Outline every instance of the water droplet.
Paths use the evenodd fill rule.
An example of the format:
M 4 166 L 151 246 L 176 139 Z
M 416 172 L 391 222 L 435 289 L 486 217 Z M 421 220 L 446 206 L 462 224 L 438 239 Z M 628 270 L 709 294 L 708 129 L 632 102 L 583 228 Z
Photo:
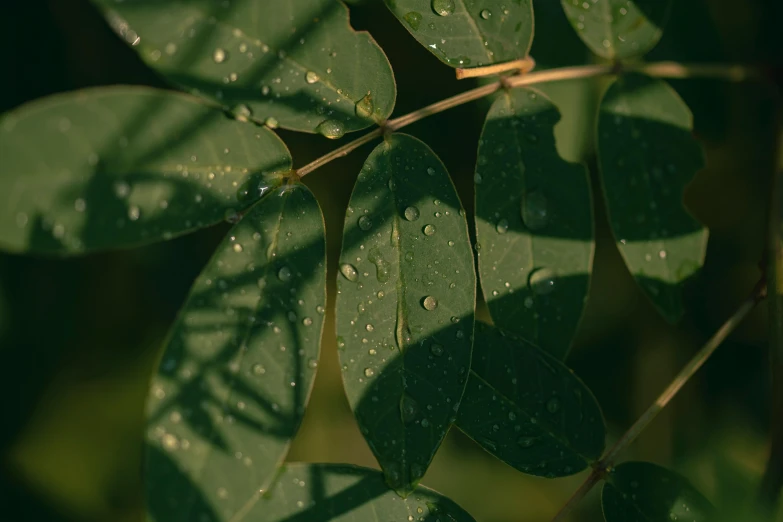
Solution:
M 220 48 L 216 48 L 213 53 L 212 57 L 214 62 L 218 64 L 225 62 L 228 58 L 228 54 L 227 53 L 224 49 Z
M 485 20 L 489 20 L 492 16 L 492 12 L 488 9 L 483 9 L 480 13 L 481 18 Z
M 371 218 L 365 215 L 364 215 L 359 218 L 358 223 L 359 228 L 364 231 L 367 231 L 371 229 L 373 224 Z
M 240 217 L 238 213 L 235 209 L 227 209 L 224 213 L 224 220 L 228 222 L 229 223 L 237 223 L 240 219 Z
M 539 295 L 548 295 L 554 290 L 556 283 L 556 274 L 552 269 L 546 268 L 539 268 L 530 273 L 528 284 L 533 292 Z
M 422 19 L 422 15 L 417 12 L 414 11 L 406 13 L 403 17 L 408 24 L 414 31 L 418 30 Z
M 416 401 L 411 397 L 406 394 L 402 397 L 400 404 L 400 409 L 402 421 L 407 424 L 414 420 L 418 413 L 418 405 Z
M 410 262 L 412 262 L 414 258 L 414 255 L 412 251 L 409 251 L 405 253 L 404 256 L 405 261 Z
M 373 325 L 368 323 L 365 327 L 366 331 L 371 332 L 375 331 L 374 330 L 374 326 Z
M 319 78 L 318 74 L 313 71 L 307 71 L 305 75 L 305 79 L 308 84 L 314 84 L 314 83 L 318 82 Z
M 271 117 L 266 118 L 264 122 L 265 126 L 266 126 L 271 129 L 275 129 L 278 128 L 279 124 L 278 120 L 277 120 L 273 117 L 269 116 Z
M 549 217 L 547 199 L 541 191 L 534 191 L 529 193 L 522 198 L 521 211 L 521 216 L 526 226 L 532 230 L 539 230 L 547 225 Z
M 510 421 L 512 421 L 516 420 L 517 417 L 515 413 L 513 412 L 509 412 L 508 417 Z
M 374 371 L 373 369 L 368 367 L 364 369 L 364 373 L 365 377 L 371 377 L 374 375 Z
M 404 211 L 404 215 L 405 219 L 412 222 L 418 220 L 420 216 L 420 213 L 417 207 L 413 206 L 408 206 Z
M 443 346 L 442 346 L 438 344 L 432 344 L 430 350 L 433 356 L 439 357 L 443 354 L 444 350 Z
M 430 236 L 434 235 L 436 231 L 434 225 L 429 224 L 424 226 L 422 230 L 425 235 Z
M 502 219 L 497 222 L 496 229 L 497 233 L 501 234 L 505 234 L 508 230 L 509 226 L 508 220 L 504 219 Z
M 422 305 L 426 310 L 431 311 L 435 310 L 437 308 L 438 304 L 437 300 L 432 296 L 426 296 L 422 301 Z
M 128 218 L 132 221 L 137 221 L 140 217 L 140 210 L 138 206 L 131 206 L 128 210 Z
M 358 117 L 368 119 L 372 116 L 374 109 L 374 105 L 371 94 L 368 93 L 360 100 L 355 104 L 355 112 Z
M 377 248 L 372 248 L 368 254 L 368 260 L 376 266 L 376 279 L 382 283 L 388 281 L 391 272 L 389 264 L 385 261 L 380 252 Z
M 283 282 L 287 282 L 287 281 L 291 280 L 292 276 L 293 275 L 291 269 L 286 266 L 284 266 L 279 269 L 277 276 L 278 274 L 278 279 Z
M 440 16 L 448 16 L 454 13 L 455 9 L 455 4 L 454 0 L 432 0 L 432 10 Z
M 316 127 L 316 131 L 328 139 L 340 139 L 345 133 L 345 126 L 343 122 L 336 120 L 325 120 Z
M 659 258 L 662 259 L 666 259 L 667 255 L 667 254 L 666 250 L 660 250 L 658 253 Z
M 425 428 L 429 427 L 429 420 L 425 418 L 421 420 L 421 425 L 424 429 Z
M 552 397 L 547 401 L 546 406 L 548 412 L 553 413 L 553 414 L 558 412 L 560 408 L 560 401 L 556 397 Z
M 241 244 L 239 243 L 235 243 L 232 247 L 232 248 L 235 253 L 239 253 L 243 252 L 243 248 Z
M 481 184 L 483 180 L 483 178 L 481 174 L 477 172 L 474 176 L 474 183 L 477 184 Z
M 253 374 L 257 375 L 261 375 L 265 374 L 266 370 L 264 366 L 260 364 L 255 364 L 252 366 L 252 370 Z
M 306 318 L 303 318 L 302 322 L 304 326 L 310 326 L 313 324 L 313 320 L 309 317 L 304 317 Z
M 358 273 L 355 267 L 347 263 L 345 263 L 340 266 L 340 271 L 345 278 L 350 281 L 354 282 L 358 280 Z

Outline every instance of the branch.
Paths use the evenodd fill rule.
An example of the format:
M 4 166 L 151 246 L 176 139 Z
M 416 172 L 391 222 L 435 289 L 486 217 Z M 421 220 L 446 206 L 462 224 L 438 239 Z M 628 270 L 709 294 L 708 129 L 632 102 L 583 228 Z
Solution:
M 384 132 L 393 132 L 427 117 L 490 95 L 502 89 L 511 89 L 534 84 L 591 78 L 627 72 L 635 72 L 661 78 L 712 78 L 738 82 L 756 80 L 762 80 L 764 76 L 760 69 L 748 66 L 728 64 L 681 64 L 674 62 L 658 62 L 649 64 L 627 65 L 593 65 L 566 67 L 535 72 L 503 78 L 496 82 L 475 88 L 389 121 L 384 125 L 306 165 L 296 171 L 300 178 L 335 159 L 345 156 L 362 145 L 382 136 Z
M 672 399 L 684 385 L 703 365 L 726 338 L 742 321 L 749 313 L 766 295 L 766 284 L 762 278 L 752 293 L 714 335 L 706 343 L 680 372 L 666 389 L 659 397 L 639 418 L 594 467 L 592 471 L 585 481 L 551 521 L 559 522 L 564 520 L 566 516 L 573 508 L 606 474 L 612 467 L 617 456 L 629 446 L 638 436 L 655 418 Z

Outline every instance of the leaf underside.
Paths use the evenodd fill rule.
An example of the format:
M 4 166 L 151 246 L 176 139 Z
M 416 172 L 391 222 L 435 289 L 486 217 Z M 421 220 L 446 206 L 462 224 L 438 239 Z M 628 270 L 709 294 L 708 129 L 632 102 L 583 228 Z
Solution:
M 385 0 L 386 4 L 405 27 L 422 45 L 444 63 L 456 68 L 478 67 L 525 58 L 531 46 L 533 37 L 533 15 L 532 0 L 481 0 L 477 1 L 455 0 Z
M 354 188 L 345 222 L 336 308 L 338 341 L 345 389 L 361 429 L 385 473 L 390 486 L 402 495 L 409 494 L 422 476 L 454 419 L 465 385 L 470 363 L 474 317 L 475 275 L 465 216 L 456 192 L 443 164 L 425 144 L 410 136 L 395 133 L 375 149 L 365 163 Z
M 560 0 L 567 17 L 579 36 L 594 53 L 607 59 L 624 59 L 643 55 L 657 44 L 663 33 L 663 29 L 671 10 L 672 0 Z
M 588 388 L 560 361 L 532 344 L 486 324 L 477 322 L 471 371 L 457 420 L 457 426 L 490 453 L 523 473 L 551 478 L 571 475 L 584 469 L 599 458 L 604 448 L 605 429 L 601 412 L 597 402 Z
M 222 522 L 234 519 L 249 498 L 268 485 L 278 469 L 304 414 L 317 368 L 325 301 L 325 241 L 323 220 L 315 197 L 302 185 L 281 188 L 267 196 L 234 226 L 196 281 L 173 329 L 149 397 L 148 414 L 147 494 L 152 516 L 159 522 L 191 521 Z M 202 510 L 207 518 L 197 518 Z
M 591 193 L 586 170 L 582 165 L 567 162 L 558 155 L 553 128 L 561 118 L 556 106 L 540 92 L 528 89 L 516 89 L 498 97 L 488 114 L 479 146 L 475 180 L 477 241 L 481 247 L 478 253 L 481 286 L 495 325 L 505 330 L 521 335 L 560 358 L 565 357 L 575 334 L 589 287 L 594 245 Z
M 106 19 L 118 34 L 136 49 L 142 59 L 174 84 L 214 101 L 235 112 L 239 117 L 303 132 L 319 132 L 331 138 L 338 138 L 345 132 L 362 129 L 384 120 L 391 114 L 396 96 L 396 88 L 391 67 L 382 50 L 367 33 L 354 31 L 350 26 L 347 7 L 337 0 L 286 0 L 271 7 L 267 2 L 255 0 L 235 0 L 218 2 L 211 0 L 172 0 L 168 2 L 93 0 L 103 9 Z
M 597 138 L 599 164 L 610 224 L 619 249 L 631 273 L 664 318 L 671 322 L 679 321 L 684 312 L 682 300 L 683 289 L 688 279 L 696 275 L 704 263 L 708 232 L 684 207 L 683 194 L 686 186 L 704 165 L 703 154 L 700 145 L 692 136 L 692 117 L 688 108 L 671 87 L 663 81 L 639 75 L 629 75 L 617 80 L 605 94 L 600 107 Z
M 699 492 L 683 477 L 678 474 L 654 464 L 642 462 L 627 462 L 617 466 L 609 476 L 602 490 L 602 506 L 606 522 L 706 522 L 713 520 L 714 509 L 707 499 Z
M 101 87 L 48 97 L 0 116 L 0 248 L 8 251 L 68 255 L 103 249 L 130 247 L 170 238 L 214 224 L 247 208 L 260 197 L 279 174 L 291 169 L 291 158 L 283 142 L 269 129 L 240 125 L 191 96 L 143 87 Z

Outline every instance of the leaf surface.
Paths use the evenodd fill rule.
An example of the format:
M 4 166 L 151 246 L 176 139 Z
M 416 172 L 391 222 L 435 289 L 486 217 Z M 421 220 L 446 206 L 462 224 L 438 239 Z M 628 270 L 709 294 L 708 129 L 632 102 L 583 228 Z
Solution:
M 689 481 L 680 475 L 662 467 L 647 462 L 627 462 L 617 466 L 607 479 L 602 492 L 602 504 L 605 520 L 609 522 L 707 522 L 713 519 L 714 509 L 707 499 L 691 485 Z
M 0 248 L 16 252 L 74 254 L 103 249 L 129 247 L 170 238 L 229 219 L 233 219 L 268 190 L 280 173 L 291 169 L 291 158 L 283 142 L 270 130 L 235 124 L 220 112 L 187 95 L 141 87 L 112 87 L 91 89 L 53 96 L 25 105 L 0 117 Z
M 604 448 L 605 430 L 602 414 L 596 400 L 590 391 L 562 362 L 530 343 L 489 325 L 477 321 L 471 371 L 457 420 L 457 426 L 490 453 L 511 466 L 525 473 L 552 478 L 577 473 L 599 458 Z
M 426 469 L 455 417 L 465 387 L 470 361 L 474 318 L 475 276 L 466 220 L 458 196 L 442 162 L 425 144 L 410 136 L 395 133 L 373 151 L 367 160 L 353 190 L 345 223 L 337 299 L 337 331 L 345 390 L 360 427 L 386 475 L 389 485 L 403 496 L 411 492 Z
M 336 0 L 289 0 L 273 3 L 255 0 L 174 0 L 163 2 L 147 0 L 94 0 L 103 10 L 107 20 L 117 33 L 136 49 L 143 60 L 173 83 L 193 93 L 213 100 L 235 113 L 241 119 L 248 119 L 297 131 L 318 132 L 330 138 L 340 138 L 344 132 L 362 129 L 384 120 L 391 114 L 396 96 L 396 88 L 391 67 L 385 55 L 368 33 L 354 31 L 350 26 L 347 6 Z
M 704 165 L 701 147 L 692 135 L 692 117 L 688 108 L 671 87 L 663 81 L 639 75 L 630 75 L 616 81 L 605 94 L 601 103 L 597 133 L 599 164 L 610 223 L 619 249 L 631 273 L 662 315 L 670 322 L 677 322 L 683 314 L 682 293 L 686 280 L 696 275 L 703 264 L 706 251 L 708 232 L 684 207 L 683 194 L 686 186 Z
M 593 52 L 602 57 L 610 59 L 623 59 L 643 55 L 657 44 L 663 33 L 663 28 L 669 16 L 673 0 L 560 0 L 570 22 L 580 37 Z
M 532 0 L 385 0 L 386 4 L 405 27 L 418 41 L 441 61 L 453 67 L 466 68 L 483 66 L 525 58 L 531 46 L 533 37 L 533 15 Z
M 495 325 L 510 332 L 522 335 L 561 359 L 567 353 L 577 328 L 588 290 L 594 249 L 591 193 L 586 170 L 582 165 L 566 162 L 557 152 L 553 129 L 560 119 L 560 112 L 544 94 L 530 89 L 516 89 L 498 97 L 488 114 L 480 141 L 475 179 L 477 240 L 479 244 L 479 271 L 482 289 Z
M 325 244 L 323 218 L 315 198 L 303 185 L 293 185 L 269 194 L 233 227 L 195 283 L 171 334 L 157 375 L 154 379 L 148 405 L 147 495 L 155 519 L 161 522 L 193 521 L 208 507 L 217 522 L 233 520 L 256 491 L 267 486 L 279 467 L 304 414 L 317 368 L 325 300 Z

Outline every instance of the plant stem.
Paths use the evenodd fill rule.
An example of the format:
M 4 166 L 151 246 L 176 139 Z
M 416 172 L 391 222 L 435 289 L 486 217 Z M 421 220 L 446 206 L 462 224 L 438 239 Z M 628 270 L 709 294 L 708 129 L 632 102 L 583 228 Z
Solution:
M 631 444 L 638 436 L 655 418 L 679 391 L 707 360 L 732 331 L 736 328 L 749 313 L 766 295 L 766 286 L 762 279 L 751 295 L 706 343 L 679 373 L 667 388 L 658 398 L 638 419 L 594 467 L 592 471 L 585 481 L 551 521 L 554 522 L 563 521 L 567 515 L 573 508 L 605 475 L 612 467 L 617 456 Z
M 763 75 L 759 69 L 748 66 L 728 64 L 682 64 L 674 62 L 657 62 L 656 63 L 629 65 L 593 65 L 566 67 L 528 73 L 515 76 L 505 77 L 498 81 L 469 90 L 389 121 L 380 127 L 304 166 L 296 171 L 300 178 L 335 159 L 345 156 L 362 145 L 382 136 L 384 132 L 395 131 L 430 116 L 484 97 L 492 94 L 504 88 L 508 89 L 543 83 L 591 78 L 626 72 L 637 72 L 654 77 L 679 79 L 690 78 L 712 78 L 738 82 L 762 79 Z

